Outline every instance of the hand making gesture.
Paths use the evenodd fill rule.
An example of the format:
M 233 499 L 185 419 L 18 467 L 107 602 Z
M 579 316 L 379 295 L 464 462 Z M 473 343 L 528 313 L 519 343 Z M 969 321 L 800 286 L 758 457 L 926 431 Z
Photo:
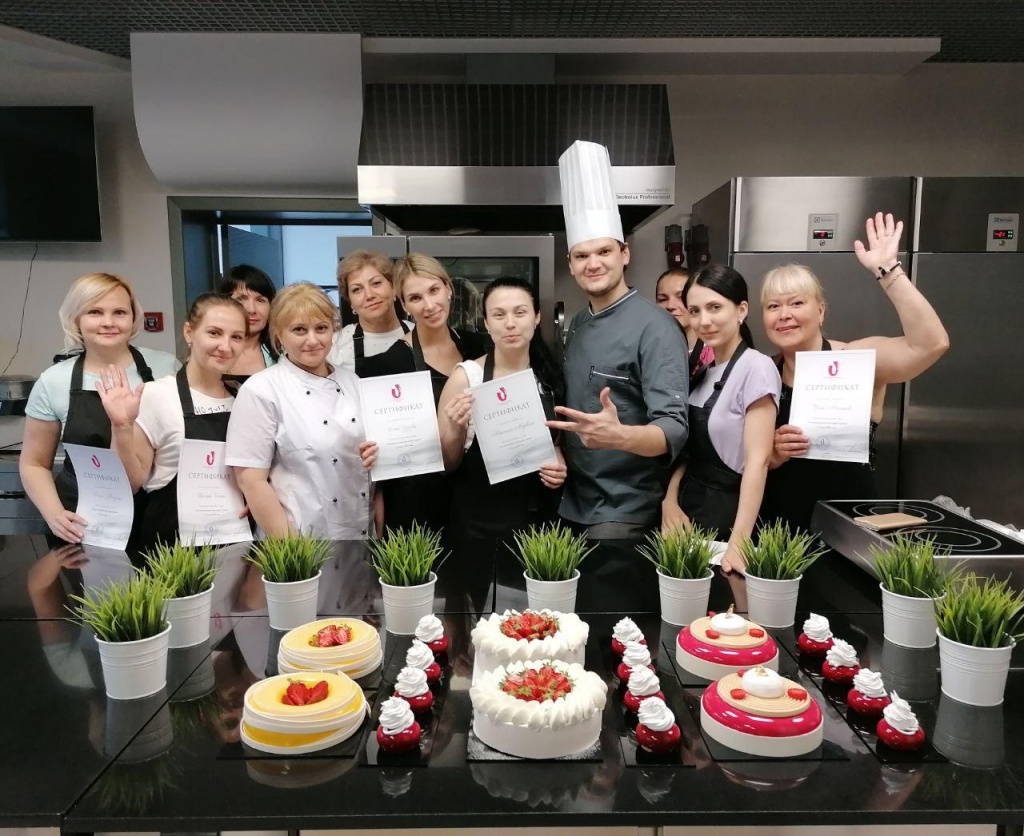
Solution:
M 145 384 L 141 383 L 133 390 L 129 383 L 125 370 L 112 364 L 107 371 L 100 374 L 100 379 L 96 384 L 96 389 L 100 396 L 102 404 L 114 428 L 131 427 L 139 416 L 141 397 Z
M 880 212 L 866 221 L 866 233 L 867 247 L 860 240 L 854 241 L 854 249 L 860 263 L 875 275 L 879 276 L 879 267 L 889 272 L 898 262 L 899 245 L 903 229 L 903 221 L 895 222 L 892 213 L 884 215 Z

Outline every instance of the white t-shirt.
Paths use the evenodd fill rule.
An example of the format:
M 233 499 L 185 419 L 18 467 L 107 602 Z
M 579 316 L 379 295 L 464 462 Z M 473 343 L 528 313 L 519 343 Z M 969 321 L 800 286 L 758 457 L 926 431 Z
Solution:
M 345 326 L 339 331 L 335 333 L 332 346 L 327 359 L 330 364 L 354 370 L 355 366 L 354 343 L 355 324 L 350 324 Z M 365 358 L 383 353 L 389 349 L 393 343 L 402 338 L 405 332 L 399 327 L 390 331 L 379 333 L 363 332 L 363 351 Z M 408 328 L 412 329 L 411 323 L 405 323 Z
M 137 423 L 155 451 L 152 469 L 143 487 L 148 493 L 164 487 L 176 476 L 184 431 L 184 419 L 177 388 L 176 375 L 169 375 L 146 385 L 143 391 Z M 220 399 L 212 398 L 190 387 L 194 410 L 196 415 L 230 412 L 235 399 L 231 397 Z
M 743 473 L 744 467 L 743 427 L 747 409 L 755 402 L 765 396 L 771 396 L 777 409 L 781 387 L 781 379 L 777 368 L 770 358 L 754 349 L 747 349 L 737 361 L 710 415 L 708 428 L 712 445 L 724 463 L 737 473 Z M 696 406 L 703 406 L 713 393 L 715 384 L 720 380 L 726 369 L 726 364 L 721 366 L 710 366 L 702 382 L 690 392 L 689 403 Z
M 77 358 L 69 358 L 44 370 L 34 385 L 26 406 L 26 416 L 45 421 L 59 421 L 63 427 L 66 423 L 70 400 L 69 395 L 73 368 Z M 152 370 L 154 381 L 167 375 L 173 375 L 181 365 L 175 357 L 168 353 L 141 347 L 137 347 Z M 98 375 L 83 372 L 83 391 L 96 392 L 95 385 L 100 379 Z M 143 382 L 133 363 L 126 368 L 129 384 L 134 387 Z

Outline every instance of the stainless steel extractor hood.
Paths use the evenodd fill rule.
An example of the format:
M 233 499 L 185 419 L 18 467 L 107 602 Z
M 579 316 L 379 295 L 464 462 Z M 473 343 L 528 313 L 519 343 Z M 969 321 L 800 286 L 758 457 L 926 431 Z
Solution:
M 554 232 L 564 229 L 557 166 L 560 154 L 578 138 L 607 145 L 626 234 L 675 201 L 675 167 L 666 88 L 662 85 L 501 85 L 368 84 L 365 88 L 358 170 L 358 200 L 404 231 L 437 232 L 459 228 L 493 232 Z

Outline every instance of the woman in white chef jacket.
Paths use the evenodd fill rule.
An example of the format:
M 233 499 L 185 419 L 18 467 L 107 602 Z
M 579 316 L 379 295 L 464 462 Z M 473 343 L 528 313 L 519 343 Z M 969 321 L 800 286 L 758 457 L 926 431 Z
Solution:
M 270 313 L 269 328 L 275 346 L 283 355 L 277 364 L 252 378 L 239 390 L 228 427 L 226 463 L 235 468 L 237 482 L 262 533 L 273 537 L 299 532 L 330 540 L 359 539 L 373 535 L 373 487 L 367 471 L 376 456 L 376 445 L 365 440 L 357 378 L 353 372 L 326 362 L 338 324 L 336 308 L 323 291 L 307 282 L 289 286 L 275 297 Z

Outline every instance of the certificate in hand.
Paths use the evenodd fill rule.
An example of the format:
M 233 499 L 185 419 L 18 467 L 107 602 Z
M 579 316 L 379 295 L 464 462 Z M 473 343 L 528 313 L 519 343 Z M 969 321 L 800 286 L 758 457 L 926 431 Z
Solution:
M 233 472 L 224 464 L 226 443 L 183 438 L 179 461 L 177 480 L 177 494 L 179 537 L 181 542 L 199 545 L 217 545 L 250 541 L 252 536 L 248 518 L 240 515 L 245 506 L 245 500 L 234 479 Z
M 128 541 L 134 517 L 134 501 L 130 483 L 119 457 L 113 450 L 68 443 L 64 445 L 65 452 L 71 459 L 77 479 L 79 496 L 76 513 L 86 520 L 82 544 L 120 550 L 124 550 Z
M 377 481 L 440 471 L 444 468 L 430 372 L 425 371 L 360 379 L 360 390 L 364 424 L 368 440 L 376 442 L 378 446 L 377 460 L 371 471 L 372 480 Z
M 874 384 L 876 354 L 874 350 L 797 352 L 789 423 L 800 428 L 810 439 L 810 449 L 805 458 L 832 461 L 864 463 L 869 462 L 869 426 Z
M 495 484 L 529 473 L 538 471 L 542 465 L 554 462 L 556 458 L 549 430 L 546 426 L 543 406 L 535 377 L 531 369 L 519 372 L 471 387 L 473 395 L 472 420 L 490 483 Z

